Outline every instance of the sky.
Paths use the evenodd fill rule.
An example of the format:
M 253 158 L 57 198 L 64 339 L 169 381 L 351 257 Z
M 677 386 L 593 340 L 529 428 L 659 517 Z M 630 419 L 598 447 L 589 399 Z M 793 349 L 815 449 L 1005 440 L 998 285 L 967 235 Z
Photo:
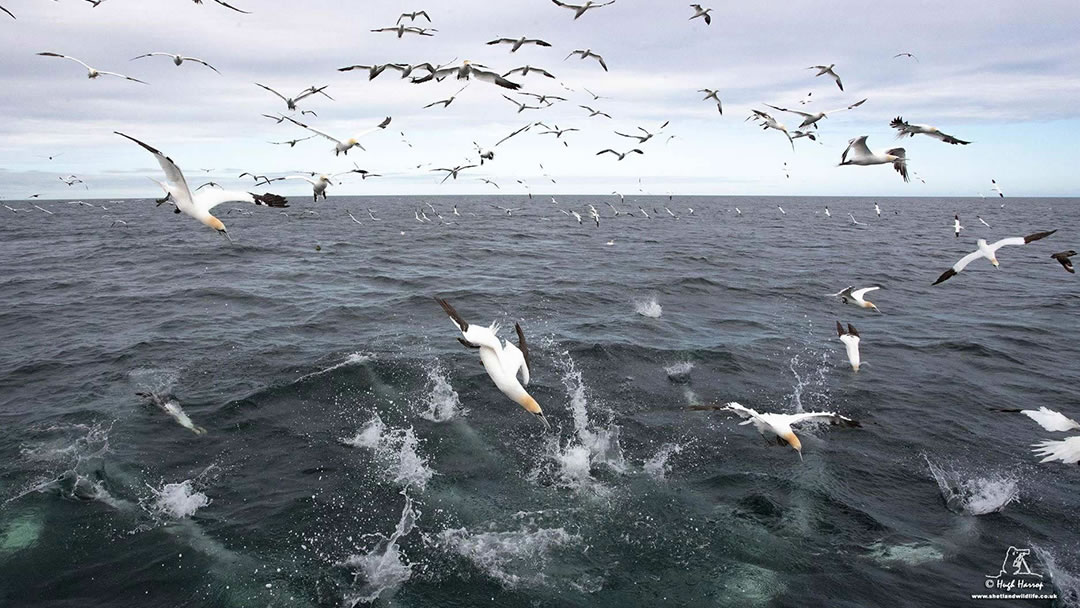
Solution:
M 233 0 L 248 16 L 205 0 L 106 0 L 96 7 L 82 0 L 0 0 L 18 19 L 0 14 L 0 116 L 0 198 L 18 200 L 37 193 L 44 199 L 158 197 L 161 171 L 148 153 L 112 132 L 121 131 L 157 147 L 177 162 L 193 186 L 212 179 L 226 187 L 255 188 L 237 175 L 245 171 L 280 176 L 302 171 L 336 173 L 359 167 L 384 177 L 345 176 L 329 195 L 547 194 L 631 194 L 837 196 L 979 196 L 995 178 L 1009 196 L 1077 196 L 1080 184 L 1074 158 L 1080 133 L 1080 4 L 1073 0 L 1014 1 L 918 0 L 890 5 L 842 0 L 791 0 L 769 4 L 713 0 L 712 25 L 691 17 L 690 3 L 661 0 L 621 0 L 579 18 L 548 0 L 363 0 Z M 529 100 L 490 83 L 473 81 L 448 108 L 422 106 L 453 95 L 467 83 L 452 79 L 415 85 L 389 71 L 371 82 L 364 71 L 338 72 L 340 66 L 389 62 L 442 64 L 469 59 L 501 73 L 526 64 L 543 67 L 558 78 L 512 76 L 524 91 L 567 97 L 549 108 L 521 112 L 502 95 Z M 392 116 L 390 128 L 363 137 L 365 149 L 335 158 L 332 142 L 318 137 L 291 147 L 268 144 L 310 135 L 300 127 L 260 116 L 287 111 L 284 103 L 253 83 L 259 82 L 287 93 L 325 84 L 332 100 L 317 95 L 299 104 L 318 116 L 291 114 L 318 129 L 347 138 Z M 793 151 L 783 134 L 744 121 L 752 108 L 767 110 L 793 130 L 802 119 L 764 107 L 837 109 L 867 97 L 865 105 L 820 121 L 820 144 L 800 138 Z M 889 166 L 837 167 L 848 140 L 863 134 L 874 151 L 904 145 L 915 180 L 906 184 Z M 533 121 L 581 130 L 562 136 L 569 146 L 535 128 L 494 148 L 496 159 L 444 183 L 435 168 L 476 163 L 475 142 L 487 150 L 511 132 Z M 974 143 L 956 147 L 921 135 L 898 144 L 888 122 L 899 115 Z M 431 15 L 434 37 L 404 36 L 369 31 L 394 24 L 400 13 L 424 9 Z M 81 65 L 35 54 L 45 51 L 75 56 L 96 67 L 146 80 L 146 85 L 105 77 L 90 81 Z M 174 66 L 168 58 L 130 59 L 156 50 L 199 57 L 219 68 L 220 75 L 196 63 Z M 549 41 L 553 47 L 526 46 L 515 53 L 486 41 L 524 35 Z M 288 180 L 268 189 L 289 196 L 311 194 L 306 183 Z M 654 131 L 670 120 L 662 134 L 640 145 L 613 132 Z M 593 60 L 564 59 L 572 50 L 589 48 L 605 57 L 610 73 Z M 834 63 L 846 90 L 806 67 Z M 697 90 L 718 88 L 724 115 Z M 621 161 L 597 151 L 643 149 Z M 87 184 L 68 187 L 57 178 L 75 174 Z M 596 107 L 613 118 L 591 117 L 578 104 Z M 811 92 L 811 105 L 798 105 Z

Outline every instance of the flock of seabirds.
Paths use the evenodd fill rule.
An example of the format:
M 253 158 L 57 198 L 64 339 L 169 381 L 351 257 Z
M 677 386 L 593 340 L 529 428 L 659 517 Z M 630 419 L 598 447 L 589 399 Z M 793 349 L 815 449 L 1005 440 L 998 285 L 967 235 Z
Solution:
M 530 380 L 530 355 L 523 328 L 515 323 L 517 343 L 498 339 L 499 323 L 486 326 L 469 323 L 447 300 L 435 298 L 461 334 L 458 340 L 467 348 L 476 350 L 488 375 L 500 391 L 550 428 L 541 406 L 526 390 Z M 543 109 L 568 100 L 564 97 L 519 91 L 523 85 L 510 79 L 532 75 L 553 80 L 557 77 L 545 69 L 528 64 L 501 74 L 469 60 L 453 65 L 387 63 L 341 67 L 339 71 L 365 71 L 370 81 L 390 71 L 417 84 L 448 79 L 483 83 L 522 96 L 519 100 L 504 94 L 521 111 Z M 223 203 L 244 202 L 272 208 L 288 208 L 288 201 L 280 195 L 225 189 L 212 181 L 192 190 L 179 166 L 162 152 L 128 134 L 116 132 L 154 156 L 166 176 L 160 184 L 166 195 L 156 203 L 173 205 L 176 214 L 185 214 L 228 237 L 224 223 L 210 212 Z M 857 422 L 835 412 L 761 413 L 735 402 L 719 405 L 692 406 L 696 410 L 722 410 L 746 419 L 739 424 L 753 424 L 762 435 L 794 448 L 802 458 L 802 445 L 792 426 L 809 421 L 858 426 Z M 310 133 L 306 137 L 271 143 L 292 147 L 305 140 L 320 137 L 332 142 L 335 157 L 362 146 L 361 141 L 366 135 L 389 128 L 391 117 L 350 137 L 336 137 L 309 125 L 306 117 L 316 112 L 299 109 L 299 103 L 316 95 L 332 99 L 325 86 L 311 86 L 290 97 L 262 83 L 255 84 L 283 102 L 289 114 L 263 114 L 279 124 L 287 122 Z M 858 109 L 867 99 L 830 111 L 809 111 L 812 93 L 798 103 L 805 109 L 766 105 L 770 110 L 796 116 L 802 120 L 793 131 L 765 110 L 754 109 L 746 120 L 783 135 L 794 149 L 796 139 L 817 141 L 819 123 L 833 113 Z M 910 180 L 904 147 L 872 151 L 865 135 L 851 139 L 841 156 L 840 166 L 890 165 L 906 181 Z M 990 242 L 978 238 L 975 250 L 959 260 L 932 284 L 942 284 L 981 258 L 998 268 L 997 251 L 1008 246 L 1025 246 L 1053 235 L 1056 229 Z M 552 135 L 568 146 L 562 135 L 579 129 L 551 126 L 533 121 L 503 138 L 490 149 L 475 144 L 476 158 L 463 164 L 430 169 L 444 174 L 443 182 L 495 158 L 494 148 L 516 136 L 536 128 L 541 135 Z M 364 179 L 379 175 L 358 168 L 339 174 L 313 173 L 275 177 L 245 173 L 238 176 L 254 178 L 256 186 L 292 179 L 310 182 L 314 201 L 326 198 L 327 188 L 341 175 L 358 174 Z M 1033 446 L 1044 462 L 1080 463 L 1080 434 L 1061 440 L 1046 440 Z M 402 13 L 395 25 L 371 30 L 396 36 L 433 36 L 432 20 L 426 11 Z M 930 125 L 910 123 L 898 116 L 890 124 L 901 138 L 922 135 L 957 147 L 971 144 Z M 1080 431 L 1080 422 L 1042 406 L 1037 410 L 999 410 L 1022 413 L 1050 432 Z M 654 132 L 638 126 L 637 132 L 615 134 L 632 141 L 636 147 L 620 150 L 610 148 L 599 151 L 598 156 L 610 155 L 620 161 L 631 155 L 644 155 L 643 146 L 664 131 L 667 121 Z M 853 324 L 836 322 L 836 329 L 854 373 L 860 369 L 860 334 Z M 191 421 L 174 398 L 144 393 L 147 398 L 195 434 L 206 432 Z M 851 287 L 830 295 L 863 310 L 879 311 L 866 296 L 881 286 Z M 110 76 L 146 85 L 142 80 L 93 67 L 76 58 L 53 52 L 40 52 L 40 56 L 74 62 L 86 69 L 89 79 Z M 570 10 L 574 20 L 615 4 L 617 0 L 576 4 L 551 0 L 555 7 Z M 505 45 L 512 54 L 525 46 L 552 47 L 540 38 L 496 38 L 487 45 Z M 208 61 L 181 54 L 151 52 L 133 59 L 167 57 L 177 66 L 194 62 L 218 72 Z M 814 77 L 827 77 L 843 92 L 844 86 L 835 64 L 810 66 Z M 566 59 L 594 60 L 600 69 L 609 70 L 604 57 L 588 48 L 573 50 Z M 711 8 L 692 3 L 690 20 L 701 19 L 707 26 L 712 24 Z M 1077 252 L 1070 250 L 1050 255 L 1070 273 L 1076 273 L 1070 259 Z M 719 90 L 705 88 L 698 91 L 723 114 Z M 579 106 L 590 117 L 612 117 L 588 105 Z M 451 97 L 428 104 L 425 108 L 451 105 L 460 91 Z M 85 183 L 75 175 L 59 178 L 68 186 Z M 589 204 L 588 217 L 599 225 L 600 212 Z M 913 53 L 897 53 L 894 59 L 919 61 Z M 243 14 L 248 12 L 220 0 L 214 3 Z M 953 228 L 957 239 L 964 228 L 956 215 Z M 416 221 L 431 221 L 424 210 L 416 210 Z M 991 180 L 993 192 L 1003 199 L 1005 195 L 995 180 Z M 563 213 L 583 222 L 581 213 L 560 208 Z M 615 216 L 632 215 L 607 202 Z M 519 208 L 496 207 L 511 216 Z M 605 98 L 585 89 L 595 103 Z M 97 7 L 107 0 L 85 0 Z M 646 209 L 638 207 L 643 217 L 650 217 Z M 666 213 L 673 217 L 677 215 L 665 205 Z M 497 188 L 495 181 L 479 178 Z M 13 13 L 0 6 L 2 11 L 15 18 Z M 443 219 L 432 205 L 432 213 Z M 349 210 L 349 218 L 360 223 Z M 850 213 L 851 222 L 860 224 Z

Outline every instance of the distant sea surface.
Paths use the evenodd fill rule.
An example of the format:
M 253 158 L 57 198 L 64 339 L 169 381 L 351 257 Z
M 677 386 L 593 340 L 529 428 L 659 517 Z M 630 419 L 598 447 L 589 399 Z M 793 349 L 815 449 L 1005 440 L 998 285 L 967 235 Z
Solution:
M 1073 199 L 606 197 L 559 196 L 560 207 L 583 214 L 584 224 L 537 197 L 343 197 L 313 204 L 308 196 L 293 197 L 288 212 L 238 204 L 217 208 L 234 242 L 152 200 L 3 202 L 28 211 L 0 215 L 0 607 L 616 606 L 828 607 L 1080 606 L 1080 467 L 1039 462 L 1030 444 L 1068 436 L 1045 431 L 1023 416 L 990 409 L 1046 407 L 1080 419 L 1080 277 L 1068 274 L 1049 254 L 1080 247 L 1080 201 Z M 532 349 L 532 392 L 553 426 L 551 433 L 497 390 L 436 302 L 445 296 L 471 324 L 499 321 L 506 339 L 520 321 Z M 767 412 L 834 411 L 862 422 L 861 428 L 802 426 L 803 459 L 722 412 L 689 411 L 687 406 L 730 401 Z M 1029 551 L 1025 562 L 1055 601 L 975 602 L 1012 548 Z M 1056 229 L 1048 239 L 999 251 L 1000 269 L 981 259 L 942 285 L 930 284 L 983 237 L 990 240 Z M 853 373 L 835 332 L 836 320 L 859 329 L 865 365 Z M 848 286 L 883 286 L 869 295 L 881 313 L 849 307 L 826 295 Z M 205 435 L 191 431 L 135 393 L 149 390 L 172 400 Z M 955 213 L 966 227 L 959 239 L 951 232 Z M 586 215 L 591 202 L 602 216 L 599 228 Z M 522 208 L 510 216 L 491 205 Z

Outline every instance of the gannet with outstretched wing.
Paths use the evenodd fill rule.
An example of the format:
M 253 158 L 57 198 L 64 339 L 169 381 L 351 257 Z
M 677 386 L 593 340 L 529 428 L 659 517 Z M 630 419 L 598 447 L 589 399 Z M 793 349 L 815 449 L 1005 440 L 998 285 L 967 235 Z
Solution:
M 970 263 L 980 258 L 987 258 L 996 268 L 1000 265 L 996 258 L 996 251 L 1004 246 L 1013 245 L 1025 245 L 1031 242 L 1042 239 L 1054 234 L 1056 230 L 1036 233 L 1023 237 L 1014 237 L 1002 239 L 990 244 L 984 239 L 977 239 L 977 250 L 963 257 L 948 270 L 943 273 L 932 285 L 936 285 L 945 281 L 959 273 Z
M 910 182 L 908 174 L 906 152 L 904 148 L 897 148 L 889 149 L 880 154 L 871 152 L 866 143 L 868 136 L 864 135 L 851 140 L 842 155 L 840 166 L 851 165 L 866 166 L 884 164 L 892 164 L 894 169 L 899 173 L 905 182 Z
M 293 98 L 286 97 L 275 90 L 265 85 L 258 83 L 254 84 L 272 93 L 282 99 L 286 103 L 287 107 L 290 111 L 296 111 L 298 102 L 308 97 L 316 94 L 320 94 L 332 100 L 332 97 L 324 92 L 328 85 L 317 87 L 313 86 L 306 89 Z
M 835 68 L 835 64 L 831 64 L 827 66 L 820 65 L 808 67 L 807 69 L 815 69 L 820 71 L 814 76 L 819 77 L 826 74 L 833 78 L 841 91 L 844 91 L 840 77 L 836 73 L 833 68 Z
M 501 392 L 541 420 L 546 428 L 550 428 L 539 404 L 525 389 L 530 379 L 530 363 L 528 347 L 520 324 L 514 323 L 519 342 L 517 346 L 507 341 L 501 343 L 497 335 L 500 327 L 495 322 L 489 327 L 482 327 L 467 323 L 445 299 L 435 298 L 462 334 L 459 340 L 465 347 L 478 349 L 483 364 L 489 376 Z
M 213 189 L 192 193 L 179 167 L 170 159 L 158 150 L 126 134 L 115 132 L 117 134 L 134 142 L 154 155 L 166 176 L 166 182 L 159 182 L 174 204 L 178 213 L 182 212 L 227 236 L 226 226 L 209 212 L 212 208 L 227 202 L 247 202 L 262 206 L 281 208 L 288 207 L 287 199 L 275 194 L 256 194 L 247 192 L 219 190 Z
M 512 45 L 510 52 L 512 53 L 518 51 L 523 45 L 530 44 L 543 47 L 551 47 L 551 44 L 541 39 L 531 39 L 524 36 L 516 39 L 506 38 L 498 38 L 486 43 L 487 45 L 508 44 Z
M 962 140 L 942 132 L 937 128 L 929 125 L 911 124 L 905 121 L 899 116 L 891 121 L 890 126 L 898 130 L 897 140 L 907 135 L 913 137 L 917 134 L 923 134 L 953 145 L 967 145 L 972 142 Z
M 861 100 L 845 107 L 833 110 L 811 113 L 764 104 L 765 105 L 776 110 L 796 114 L 805 118 L 798 128 L 803 129 L 812 126 L 816 128 L 819 121 L 835 113 L 854 109 L 865 103 L 869 99 L 865 98 Z
M 78 63 L 88 70 L 88 79 L 94 79 L 104 75 L 112 76 L 143 84 L 149 84 L 144 81 L 117 73 L 97 69 L 90 66 L 84 62 L 76 58 L 52 52 L 41 52 L 36 55 L 66 59 Z
M 792 429 L 792 425 L 808 421 L 828 422 L 833 425 L 842 425 L 850 427 L 856 427 L 860 426 L 858 422 L 833 412 L 812 412 L 792 414 L 761 413 L 735 402 L 730 402 L 722 406 L 715 405 L 699 406 L 691 406 L 691 410 L 717 410 L 731 412 L 745 419 L 740 425 L 753 424 L 759 433 L 767 439 L 775 437 L 779 445 L 786 443 L 798 452 L 801 460 L 802 456 L 802 446 L 801 442 Z
M 871 291 L 879 290 L 881 286 L 875 286 L 866 288 L 856 289 L 851 285 L 843 290 L 834 294 L 830 294 L 830 297 L 840 297 L 841 301 L 846 304 L 850 304 L 862 308 L 868 308 L 880 312 L 875 304 L 865 299 L 865 294 Z
M 779 122 L 773 117 L 767 113 L 756 109 L 751 109 L 752 114 L 745 120 L 753 120 L 758 124 L 763 127 L 764 130 L 773 129 L 780 131 L 788 138 L 793 150 L 794 146 L 793 140 L 785 125 Z
M 551 0 L 555 5 L 575 11 L 575 20 L 579 18 L 589 10 L 613 4 L 615 0 L 611 0 L 607 2 L 593 2 L 593 0 L 587 0 L 583 5 L 578 5 L 561 2 L 560 0 Z
M 521 85 L 510 81 L 499 74 L 489 70 L 484 65 L 465 60 L 460 66 L 441 67 L 431 71 L 428 75 L 421 78 L 412 79 L 412 82 L 416 84 L 427 82 L 433 79 L 440 80 L 449 76 L 454 76 L 459 80 L 469 80 L 473 78 L 513 90 L 521 89 Z
M 709 13 L 714 9 L 710 8 L 704 8 L 699 4 L 691 4 L 690 6 L 696 13 L 688 20 L 692 20 L 696 18 L 703 18 L 707 25 L 711 25 L 711 16 Z
M 362 150 L 367 151 L 359 142 L 360 138 L 366 135 L 379 130 L 384 129 L 390 124 L 392 118 L 387 116 L 383 121 L 374 127 L 367 129 L 352 137 L 344 140 L 338 139 L 328 134 L 313 128 L 292 118 L 286 117 L 287 120 L 309 131 L 325 138 L 335 143 L 335 157 L 343 153 L 347 155 L 349 150 L 354 147 L 358 147 Z
M 219 74 L 221 73 L 213 66 L 207 62 L 201 59 L 182 55 L 162 52 L 152 52 L 135 57 L 130 61 L 132 61 L 142 58 L 154 56 L 163 56 L 171 58 L 173 62 L 176 66 L 180 66 L 186 61 L 202 64 Z

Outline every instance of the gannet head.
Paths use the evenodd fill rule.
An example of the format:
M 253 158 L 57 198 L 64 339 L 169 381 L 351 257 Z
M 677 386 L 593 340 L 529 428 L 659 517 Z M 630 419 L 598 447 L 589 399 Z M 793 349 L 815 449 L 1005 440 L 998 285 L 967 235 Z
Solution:
M 211 215 L 210 215 L 201 221 L 206 225 L 221 233 L 227 233 L 225 225 L 217 218 Z
M 876 311 L 880 312 L 874 303 L 867 301 L 866 300 L 862 306 L 864 308 L 870 308 Z
M 801 443 L 797 436 L 791 431 L 788 431 L 787 433 L 781 436 L 789 445 L 799 453 L 800 459 L 802 458 L 801 449 Z
M 545 427 L 551 428 L 545 417 L 540 406 L 536 400 L 526 393 L 525 393 L 520 397 L 515 399 L 515 401 L 530 413 L 536 416 L 544 423 Z
M 989 259 L 995 268 L 999 267 L 999 263 L 995 256 Z

